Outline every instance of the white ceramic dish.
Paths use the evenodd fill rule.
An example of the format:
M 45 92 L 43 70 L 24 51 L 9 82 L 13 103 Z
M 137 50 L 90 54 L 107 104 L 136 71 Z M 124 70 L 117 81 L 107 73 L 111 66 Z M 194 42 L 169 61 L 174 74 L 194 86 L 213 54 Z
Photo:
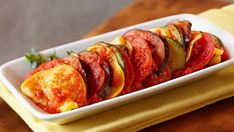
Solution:
M 35 105 L 31 100 L 21 94 L 20 86 L 24 79 L 27 73 L 31 70 L 30 66 L 23 57 L 9 62 L 1 66 L 0 71 L 0 79 L 20 102 L 35 116 L 40 119 L 45 120 L 52 121 L 56 123 L 61 124 L 67 123 L 105 110 L 115 107 L 137 100 L 144 98 L 175 87 L 189 82 L 196 79 L 200 79 L 202 77 L 220 69 L 233 64 L 234 62 L 234 36 L 209 22 L 195 15 L 187 14 L 182 14 L 180 15 L 171 16 L 147 22 L 104 34 L 94 37 L 74 42 L 53 48 L 40 52 L 43 54 L 53 53 L 55 49 L 57 54 L 60 57 L 65 57 L 68 50 L 72 50 L 77 52 L 85 49 L 96 42 L 100 41 L 104 41 L 109 42 L 115 37 L 121 35 L 125 32 L 131 29 L 135 28 L 139 28 L 147 30 L 156 27 L 164 26 L 164 25 L 173 20 L 178 19 L 182 20 L 185 19 L 189 20 L 193 24 L 192 29 L 197 30 L 206 31 L 216 35 L 221 38 L 225 46 L 228 50 L 230 54 L 231 59 L 227 61 L 193 73 L 176 79 L 171 80 L 149 88 L 122 96 L 117 97 L 112 99 L 70 111 L 62 113 L 54 114 L 49 114 L 45 112 Z

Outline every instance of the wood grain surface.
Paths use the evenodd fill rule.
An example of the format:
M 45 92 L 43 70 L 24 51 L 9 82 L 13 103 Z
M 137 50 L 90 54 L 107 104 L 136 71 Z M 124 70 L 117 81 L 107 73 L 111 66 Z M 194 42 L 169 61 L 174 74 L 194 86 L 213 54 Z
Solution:
M 162 17 L 175 14 L 182 13 L 193 13 L 195 14 L 206 10 L 212 8 L 219 8 L 228 4 L 229 2 L 213 0 L 137 0 L 127 7 L 93 30 L 84 37 L 88 37 L 92 36 L 117 29 L 131 25 Z M 219 132 L 234 131 L 234 97 L 226 99 L 210 105 L 190 113 L 186 114 L 165 122 L 143 129 L 142 131 L 178 132 L 200 132 L 205 131 Z M 15 112 L 0 98 L 0 132 L 11 131 L 32 131 Z M 49 2 L 48 2 L 48 4 L 54 4 Z
M 172 15 L 184 13 L 189 13 L 196 14 L 211 8 L 219 8 L 226 5 L 230 4 L 230 2 L 226 2 L 222 0 L 137 0 L 132 4 L 121 11 L 107 21 L 102 24 L 95 29 L 88 33 L 85 37 L 95 36 L 95 35 L 111 31 L 136 24 L 151 20 L 167 16 Z

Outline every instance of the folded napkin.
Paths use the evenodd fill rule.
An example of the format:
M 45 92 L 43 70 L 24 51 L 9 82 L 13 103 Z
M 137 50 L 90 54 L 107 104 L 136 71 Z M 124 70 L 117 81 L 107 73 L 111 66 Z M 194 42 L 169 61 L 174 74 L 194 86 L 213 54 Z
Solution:
M 32 130 L 37 131 L 51 131 L 55 132 L 66 131 L 72 132 L 73 131 L 135 131 L 170 119 L 189 112 L 223 99 L 234 96 L 234 66 L 230 66 L 204 79 L 174 89 L 157 95 L 116 108 L 100 113 L 96 115 L 67 124 L 63 125 L 59 125 L 49 122 L 37 119 L 20 103 L 18 101 L 4 85 L 4 84 L 0 82 L 0 95 L 21 117 L 29 126 Z M 234 34 L 234 5 L 230 5 L 220 9 L 212 9 L 200 14 L 203 17 L 218 25 L 228 31 Z

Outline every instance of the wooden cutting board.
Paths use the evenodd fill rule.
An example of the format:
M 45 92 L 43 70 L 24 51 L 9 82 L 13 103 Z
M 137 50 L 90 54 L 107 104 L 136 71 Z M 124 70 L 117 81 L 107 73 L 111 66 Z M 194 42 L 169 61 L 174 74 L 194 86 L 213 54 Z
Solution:
M 219 8 L 226 5 L 231 3 L 227 2 L 214 0 L 136 0 L 138 1 L 133 1 L 133 3 L 119 12 L 108 20 L 90 32 L 84 37 L 88 37 L 114 30 L 124 27 L 139 23 L 158 18 L 180 13 L 193 13 L 195 14 L 206 10 L 212 8 Z M 216 132 L 225 131 L 234 131 L 234 97 L 227 99 L 205 107 L 201 109 L 189 113 L 151 127 L 141 130 L 144 131 L 159 131 L 166 132 L 171 131 L 178 132 L 185 131 L 183 132 L 200 131 L 218 131 Z M 0 132 L 9 131 L 31 131 L 30 129 L 16 113 L 0 98 Z

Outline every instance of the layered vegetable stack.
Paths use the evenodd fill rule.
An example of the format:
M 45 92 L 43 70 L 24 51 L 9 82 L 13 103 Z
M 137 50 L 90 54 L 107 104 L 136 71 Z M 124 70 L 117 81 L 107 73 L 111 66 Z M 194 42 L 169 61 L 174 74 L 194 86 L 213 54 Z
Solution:
M 215 64 L 219 63 L 228 59 L 228 54 L 219 38 L 209 33 L 198 31 L 191 31 L 191 23 L 186 20 L 181 21 L 177 20 L 167 24 L 166 26 L 152 29 L 149 31 L 138 29 L 134 29 L 127 32 L 121 36 L 116 37 L 111 43 L 99 42 L 93 45 L 84 51 L 78 53 L 70 52 L 68 57 L 63 58 L 59 58 L 54 57 L 53 60 L 45 61 L 30 73 L 27 78 L 23 83 L 21 87 L 22 92 L 36 103 L 40 107 L 49 113 L 58 113 L 81 107 L 126 94 L 152 86 L 166 81 L 171 79 L 185 75 Z

